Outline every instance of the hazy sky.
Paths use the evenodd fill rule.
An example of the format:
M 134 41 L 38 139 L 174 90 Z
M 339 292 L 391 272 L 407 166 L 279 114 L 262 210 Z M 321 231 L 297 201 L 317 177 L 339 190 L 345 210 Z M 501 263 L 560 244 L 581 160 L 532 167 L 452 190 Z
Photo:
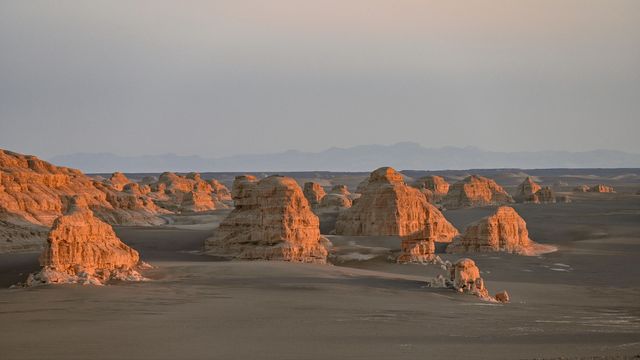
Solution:
M 168 153 L 195 154 L 211 157 L 292 149 L 315 151 L 330 147 L 415 141 L 429 147 L 472 145 L 491 150 L 587 150 L 601 148 L 640 152 L 640 1 L 559 1 L 482 1 L 371 0 L 153 1 L 0 1 L 0 147 L 45 157 L 76 152 L 112 152 L 123 155 Z

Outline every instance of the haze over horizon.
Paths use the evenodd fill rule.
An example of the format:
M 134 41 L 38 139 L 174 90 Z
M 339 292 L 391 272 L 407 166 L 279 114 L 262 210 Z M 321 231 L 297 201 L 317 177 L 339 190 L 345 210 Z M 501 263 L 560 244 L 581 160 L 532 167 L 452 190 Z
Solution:
M 554 150 L 575 151 L 610 149 L 640 154 L 640 1 L 529 1 L 488 0 L 453 3 L 448 1 L 370 0 L 309 2 L 278 0 L 266 2 L 204 1 L 140 1 L 133 3 L 60 1 L 54 2 L 0 2 L 0 148 L 47 158 L 74 153 L 113 153 L 125 156 L 171 153 L 216 158 L 244 154 L 268 154 L 291 150 L 319 152 L 332 147 L 348 148 L 359 145 L 415 142 L 429 148 L 473 146 L 490 151 L 505 152 Z

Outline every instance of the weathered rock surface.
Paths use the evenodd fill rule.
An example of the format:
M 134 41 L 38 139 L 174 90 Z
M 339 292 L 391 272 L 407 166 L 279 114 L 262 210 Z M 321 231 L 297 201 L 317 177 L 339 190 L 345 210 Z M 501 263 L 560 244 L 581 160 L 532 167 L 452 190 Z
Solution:
M 45 248 L 40 258 L 40 265 L 44 268 L 38 273 L 30 275 L 27 284 L 34 285 L 45 283 L 78 283 L 99 285 L 113 279 L 124 280 L 142 280 L 142 276 L 137 272 L 140 262 L 138 253 L 120 241 L 110 225 L 96 218 L 84 199 L 79 197 L 74 197 L 71 201 L 67 214 L 56 219 L 49 233 Z
M 328 241 L 320 235 L 318 217 L 312 212 L 308 201 L 297 183 L 291 178 L 279 176 L 271 176 L 258 181 L 254 176 L 240 176 L 235 179 L 232 191 L 235 208 L 220 225 L 212 237 L 205 241 L 205 250 L 208 254 L 250 260 L 280 260 L 296 262 L 326 263 Z
M 185 176 L 176 174 L 171 172 L 166 172 L 161 174 L 157 182 L 150 185 L 152 192 L 148 194 L 160 206 L 170 211 L 189 212 L 197 212 L 213 210 L 219 208 L 229 208 L 229 192 L 224 185 L 216 181 L 212 181 L 208 182 L 202 179 L 199 173 L 190 173 Z
M 115 189 L 119 191 L 122 191 L 124 186 L 132 182 L 128 179 L 125 174 L 124 174 L 120 172 L 114 172 L 111 176 L 106 182 L 110 185 Z
M 432 257 L 433 241 L 448 242 L 459 233 L 448 221 L 437 208 L 427 202 L 425 197 L 418 189 L 405 185 L 401 175 L 391 168 L 385 167 L 372 172 L 360 198 L 354 203 L 352 207 L 340 213 L 336 223 L 336 234 L 357 236 L 366 235 L 374 236 L 389 235 L 399 236 L 403 238 L 402 248 L 407 252 L 400 255 L 399 261 L 422 261 Z
M 485 286 L 483 280 L 480 275 L 480 271 L 473 260 L 466 258 L 461 258 L 450 268 L 450 279 L 453 284 L 454 289 L 460 292 L 473 294 L 483 299 L 491 299 Z
M 470 252 L 505 252 L 523 255 L 534 255 L 555 250 L 555 248 L 538 244 L 532 241 L 529 236 L 525 221 L 517 213 L 513 208 L 507 206 L 503 206 L 498 208 L 495 214 L 484 218 L 468 226 L 463 235 L 455 239 L 447 248 L 447 252 L 451 253 Z
M 536 183 L 531 177 L 528 177 L 518 186 L 516 194 L 514 197 L 515 201 L 520 202 L 533 202 L 534 194 L 541 189 L 541 186 Z
M 319 205 L 321 201 L 326 195 L 324 188 L 320 184 L 313 182 L 306 182 L 304 185 L 304 189 L 303 191 L 304 195 L 312 207 L 315 207 Z
M 555 192 L 549 187 L 544 186 L 546 187 L 543 187 L 537 191 L 530 197 L 529 202 L 536 203 L 556 203 L 556 199 Z
M 598 184 L 589 188 L 588 192 L 601 193 L 615 193 L 614 187 L 603 184 Z
M 447 194 L 451 185 L 443 179 L 445 178 L 438 176 L 426 176 L 417 180 L 414 184 L 415 187 L 419 189 L 425 189 L 429 190 L 435 196 L 443 196 Z
M 493 180 L 483 177 L 475 175 L 471 175 L 463 180 L 451 186 L 448 193 L 444 198 L 442 202 L 445 207 L 451 209 L 455 208 L 494 205 L 500 205 L 514 202 L 511 196 L 499 185 Z
M 317 208 L 321 211 L 338 212 L 351 207 L 353 202 L 350 193 L 345 185 L 335 185 L 327 195 L 323 196 Z

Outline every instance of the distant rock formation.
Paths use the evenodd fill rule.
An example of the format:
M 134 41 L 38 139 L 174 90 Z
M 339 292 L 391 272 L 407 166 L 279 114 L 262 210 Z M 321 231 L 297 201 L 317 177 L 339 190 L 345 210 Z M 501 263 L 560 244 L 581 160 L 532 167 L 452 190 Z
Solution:
M 614 187 L 606 185 L 602 184 L 598 184 L 589 188 L 588 192 L 601 193 L 615 193 Z
M 111 176 L 106 182 L 109 184 L 115 189 L 119 191 L 122 191 L 124 186 L 132 182 L 128 179 L 125 174 L 124 174 L 120 172 L 114 172 Z
M 40 264 L 43 268 L 40 272 L 30 275 L 26 285 L 65 283 L 76 283 L 100 285 L 114 279 L 133 281 L 144 279 L 136 270 L 141 266 L 138 253 L 120 241 L 110 225 L 99 220 L 88 207 L 84 198 L 74 197 L 71 201 L 67 213 L 57 219 L 48 235 L 47 243 L 40 259 Z
M 159 206 L 171 211 L 188 212 L 199 212 L 229 207 L 229 192 L 224 185 L 216 181 L 212 181 L 208 182 L 202 179 L 199 173 L 190 173 L 185 176 L 180 175 L 170 172 L 166 172 L 161 174 L 157 182 L 150 185 L 152 192 L 149 194 Z
M 512 207 L 503 206 L 498 208 L 495 214 L 484 218 L 468 226 L 463 235 L 457 238 L 447 247 L 446 251 L 450 253 L 473 252 L 505 252 L 523 255 L 534 255 L 555 250 L 553 247 L 537 244 L 531 240 L 525 222 Z
M 299 186 L 291 177 L 271 176 L 258 181 L 254 176 L 238 176 L 234 181 L 232 194 L 236 207 L 222 222 L 212 237 L 205 241 L 205 250 L 207 254 L 250 260 L 278 260 L 313 263 L 326 263 L 328 241 L 320 235 L 318 218 L 311 210 L 309 203 Z
M 579 185 L 573 189 L 573 192 L 580 193 L 590 192 L 589 191 L 590 189 L 588 185 Z
M 443 196 L 447 194 L 451 185 L 443 179 L 445 178 L 438 176 L 424 176 L 426 177 L 419 178 L 414 184 L 415 187 L 421 189 L 427 189 L 431 191 L 433 195 L 438 196 Z
M 304 188 L 303 192 L 310 205 L 310 206 L 314 207 L 318 206 L 323 198 L 325 197 L 326 193 L 324 189 L 320 184 L 313 182 L 307 182 L 304 184 Z
M 433 241 L 448 242 L 459 233 L 448 221 L 437 208 L 427 202 L 425 196 L 417 189 L 407 186 L 404 182 L 401 175 L 391 168 L 384 167 L 378 169 L 371 173 L 361 197 L 354 203 L 352 207 L 340 213 L 336 223 L 336 234 L 358 236 L 366 235 L 375 236 L 399 236 L 403 238 L 402 248 L 406 251 L 400 256 L 399 261 L 422 261 L 431 257 L 433 245 L 428 243 Z
M 444 206 L 449 209 L 465 207 L 471 207 L 493 205 L 500 205 L 514 202 L 511 196 L 499 185 L 493 180 L 483 177 L 475 175 L 471 175 L 463 180 L 458 182 L 451 186 L 448 193 L 442 201 Z
M 211 187 L 212 196 L 215 202 L 219 208 L 227 207 L 232 204 L 232 198 L 231 193 L 226 186 L 215 179 L 210 179 L 209 183 Z
M 514 198 L 516 202 L 532 202 L 535 193 L 541 189 L 540 185 L 537 184 L 532 178 L 528 176 L 522 183 L 518 186 L 516 194 Z
M 328 194 L 322 197 L 318 209 L 322 211 L 337 212 L 350 208 L 352 204 L 351 194 L 350 193 L 345 185 L 335 185 Z
M 554 203 L 556 202 L 556 198 L 555 193 L 550 187 L 545 186 L 540 189 L 534 194 L 531 196 L 529 202 L 536 203 Z

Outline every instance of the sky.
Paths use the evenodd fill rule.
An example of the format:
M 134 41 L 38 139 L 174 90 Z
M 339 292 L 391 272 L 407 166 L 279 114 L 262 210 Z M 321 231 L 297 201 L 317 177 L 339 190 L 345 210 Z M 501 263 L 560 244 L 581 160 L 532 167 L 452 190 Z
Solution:
M 4 1 L 0 2 L 0 148 L 46 157 L 81 152 L 108 152 L 124 155 L 171 153 L 212 157 L 288 150 L 319 151 L 327 148 L 412 141 L 427 147 L 474 146 L 491 151 L 584 150 L 609 149 L 640 153 L 640 1 L 541 0 L 537 1 L 484 0 L 452 1 L 405 0 L 119 1 Z

